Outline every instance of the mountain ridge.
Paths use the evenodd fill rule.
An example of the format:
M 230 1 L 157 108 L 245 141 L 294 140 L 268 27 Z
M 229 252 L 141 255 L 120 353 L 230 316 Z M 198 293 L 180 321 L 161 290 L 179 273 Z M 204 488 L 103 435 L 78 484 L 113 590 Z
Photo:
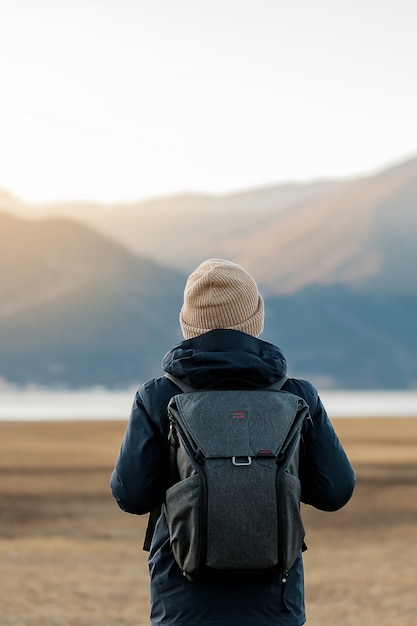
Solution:
M 159 369 L 161 351 L 179 338 L 179 331 L 175 327 L 185 278 L 182 274 L 148 259 L 137 257 L 115 242 L 108 240 L 84 225 L 57 218 L 39 221 L 16 218 L 0 213 L 0 231 L 5 236 L 0 251 L 0 338 L 2 349 L 0 379 L 21 384 L 48 384 L 54 386 L 85 386 L 99 384 L 111 387 L 124 386 L 144 377 L 154 368 Z
M 206 256 L 224 256 L 242 264 L 254 274 L 265 300 L 266 314 L 262 339 L 280 345 L 288 359 L 290 376 L 300 376 L 331 388 L 348 389 L 385 388 L 402 389 L 417 388 L 417 286 L 415 281 L 417 218 L 417 160 L 378 175 L 351 181 L 313 186 L 300 192 L 290 186 L 281 196 L 282 203 L 276 206 L 271 189 L 265 193 L 262 211 L 251 208 L 255 192 L 246 197 L 248 203 L 241 212 L 236 195 L 230 200 L 232 209 L 224 216 L 221 208 L 183 223 L 175 213 L 169 220 L 149 209 L 141 231 L 136 216 L 129 225 L 135 246 L 139 235 L 146 239 L 150 257 L 121 243 L 119 235 L 104 234 L 91 224 L 63 217 L 29 218 L 5 211 L 0 193 L 0 341 L 2 348 L 0 379 L 24 386 L 28 384 L 73 387 L 100 385 L 112 388 L 126 387 L 160 373 L 161 356 L 181 339 L 178 316 L 187 274 Z M 190 217 L 197 198 L 188 196 L 183 215 Z M 210 198 L 205 198 L 199 208 L 210 205 Z M 153 228 L 158 239 L 149 237 Z
M 403 278 L 417 261 L 417 252 L 409 239 L 416 226 L 417 157 L 370 176 L 338 181 L 324 181 L 307 184 L 285 184 L 220 196 L 187 194 L 136 203 L 113 205 L 64 203 L 31 208 L 39 218 L 54 214 L 74 218 L 122 245 L 130 251 L 187 273 L 206 257 L 227 257 L 245 266 L 256 278 L 267 294 L 293 293 L 311 284 L 326 286 L 341 283 L 357 289 L 390 290 L 406 289 Z M 395 247 L 390 257 L 396 257 L 395 263 L 385 261 L 389 239 L 394 232 L 395 238 L 390 245 Z M 27 215 L 31 207 L 22 207 L 23 215 Z M 415 284 L 410 280 L 409 288 Z

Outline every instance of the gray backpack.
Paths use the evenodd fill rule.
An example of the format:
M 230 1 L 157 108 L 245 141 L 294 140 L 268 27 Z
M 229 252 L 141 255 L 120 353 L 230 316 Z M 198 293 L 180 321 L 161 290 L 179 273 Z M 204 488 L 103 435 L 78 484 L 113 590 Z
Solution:
M 167 374 L 184 392 L 173 397 L 168 406 L 170 425 L 171 463 L 171 485 L 168 489 L 163 507 L 169 529 L 171 546 L 176 561 L 184 575 L 190 580 L 255 578 L 281 572 L 285 583 L 287 572 L 303 547 L 305 534 L 300 512 L 300 485 L 298 470 L 301 431 L 304 420 L 309 417 L 309 407 L 303 399 L 280 389 L 287 377 L 270 387 L 263 389 L 228 389 L 194 390 Z

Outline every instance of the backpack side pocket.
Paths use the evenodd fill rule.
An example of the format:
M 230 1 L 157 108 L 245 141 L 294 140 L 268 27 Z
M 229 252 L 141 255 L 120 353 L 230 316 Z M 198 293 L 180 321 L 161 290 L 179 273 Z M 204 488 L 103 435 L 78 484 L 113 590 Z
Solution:
M 201 521 L 200 500 L 201 486 L 199 474 L 193 474 L 170 487 L 167 491 L 164 509 L 171 540 L 171 547 L 176 561 L 182 571 L 191 577 L 197 572 L 201 555 Z

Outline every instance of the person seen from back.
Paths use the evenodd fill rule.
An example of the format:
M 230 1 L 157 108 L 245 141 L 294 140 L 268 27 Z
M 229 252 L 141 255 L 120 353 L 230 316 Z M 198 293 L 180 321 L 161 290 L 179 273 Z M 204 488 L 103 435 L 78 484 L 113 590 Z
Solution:
M 207 259 L 189 276 L 184 291 L 184 299 L 180 314 L 180 324 L 184 340 L 166 354 L 162 362 L 162 370 L 196 389 L 214 388 L 230 379 L 239 380 L 243 386 L 268 387 L 287 374 L 287 362 L 279 347 L 259 339 L 264 323 L 264 303 L 254 279 L 245 269 L 233 262 L 221 259 Z M 183 576 L 173 556 L 166 519 L 160 511 L 151 540 L 148 560 L 151 589 L 151 625 L 157 626 L 300 626 L 306 622 L 304 595 L 303 557 L 301 552 L 288 573 L 283 595 L 281 575 L 247 582 L 192 583 Z M 167 407 L 170 399 L 180 391 L 173 381 L 164 376 L 149 379 L 138 389 L 111 481 L 113 495 L 121 509 L 129 513 L 141 515 L 159 508 L 170 480 Z M 309 381 L 289 377 L 282 389 L 305 399 L 312 417 L 303 426 L 299 473 L 302 502 L 325 511 L 336 511 L 345 505 L 351 497 L 355 483 L 354 472 L 330 421 L 316 389 Z

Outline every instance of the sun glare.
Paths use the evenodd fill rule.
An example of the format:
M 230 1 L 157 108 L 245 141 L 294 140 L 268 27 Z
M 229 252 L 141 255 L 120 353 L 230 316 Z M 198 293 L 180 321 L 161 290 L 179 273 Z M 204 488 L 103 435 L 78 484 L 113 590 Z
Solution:
M 2 147 L 0 151 L 1 186 L 6 181 L 11 192 L 21 195 L 23 200 L 40 198 L 44 196 L 48 196 L 48 192 L 45 188 L 49 180 L 52 186 L 52 181 L 60 166 L 61 156 L 59 143 L 53 133 L 31 116 L 13 111 L 5 111 L 0 108 L 0 132 Z

